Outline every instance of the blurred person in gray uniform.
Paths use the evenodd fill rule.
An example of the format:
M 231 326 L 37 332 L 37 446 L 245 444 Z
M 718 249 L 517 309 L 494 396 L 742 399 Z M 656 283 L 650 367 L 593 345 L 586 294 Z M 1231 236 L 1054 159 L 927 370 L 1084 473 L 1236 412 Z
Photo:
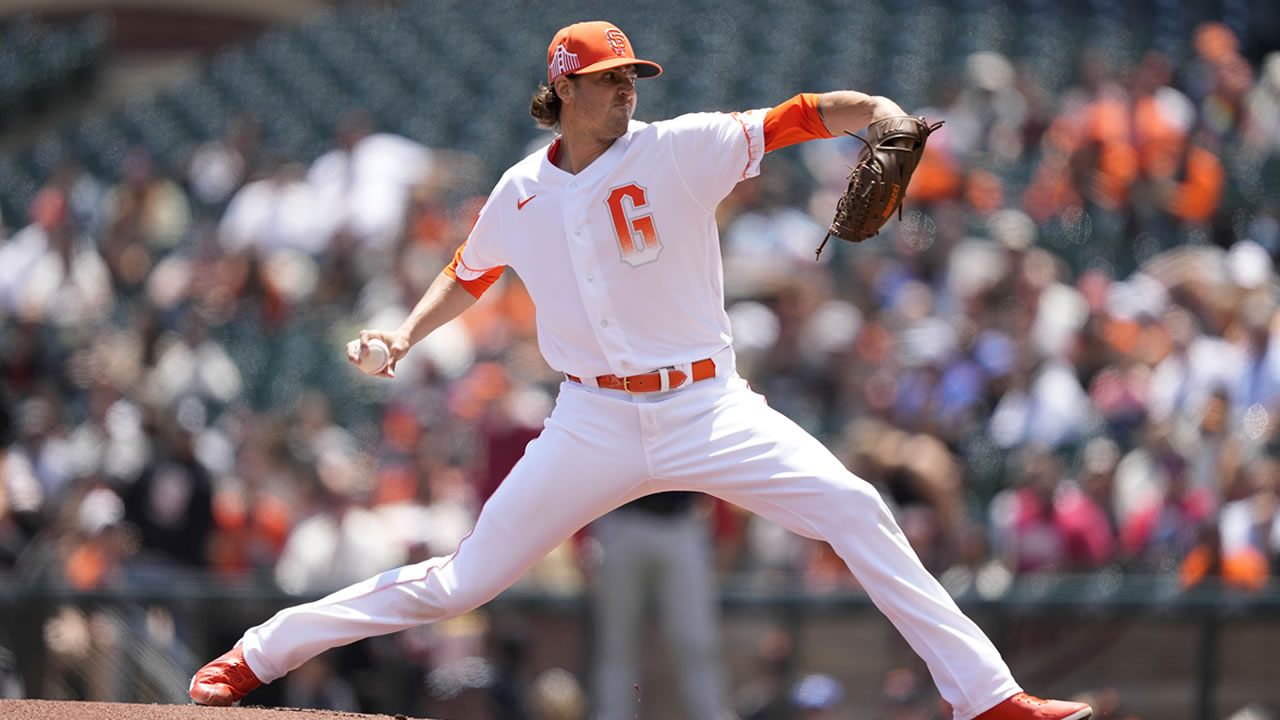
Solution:
M 591 527 L 600 551 L 600 562 L 593 575 L 596 676 L 593 688 L 596 720 L 632 720 L 636 711 L 636 685 L 641 682 L 639 635 L 648 597 L 655 597 L 660 622 L 677 675 L 686 716 L 692 720 L 713 720 L 729 716 L 727 694 L 719 649 L 719 622 L 709 529 L 700 502 L 700 494 L 692 492 L 666 492 L 640 498 L 599 518 Z

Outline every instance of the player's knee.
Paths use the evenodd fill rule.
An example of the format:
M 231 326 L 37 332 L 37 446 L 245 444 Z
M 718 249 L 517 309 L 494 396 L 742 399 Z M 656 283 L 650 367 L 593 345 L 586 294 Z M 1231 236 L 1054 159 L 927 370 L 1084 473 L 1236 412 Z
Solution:
M 479 607 L 491 599 L 491 595 L 460 588 L 456 588 L 451 592 L 444 594 L 441 604 L 445 617 L 455 617 L 463 615 Z
M 404 602 L 399 612 L 419 622 L 426 623 L 438 621 L 462 615 L 480 606 L 491 597 L 478 594 L 475 588 L 464 588 L 452 583 L 442 582 L 440 576 L 428 571 L 421 582 L 402 585 L 400 589 L 403 593 Z
M 445 617 L 456 617 L 467 613 L 474 609 L 479 604 L 473 603 L 468 593 L 459 591 L 444 596 L 441 600 L 440 605 Z
M 417 596 L 411 605 L 407 605 L 401 609 L 401 614 L 420 623 L 428 623 L 437 622 L 463 615 L 478 607 L 481 603 L 474 602 L 469 596 L 463 593 L 444 593 L 440 592 Z
M 848 512 L 856 516 L 857 520 L 870 520 L 889 513 L 887 506 L 879 493 L 874 486 L 858 477 L 850 475 L 848 482 L 843 485 L 840 494 L 839 506 Z

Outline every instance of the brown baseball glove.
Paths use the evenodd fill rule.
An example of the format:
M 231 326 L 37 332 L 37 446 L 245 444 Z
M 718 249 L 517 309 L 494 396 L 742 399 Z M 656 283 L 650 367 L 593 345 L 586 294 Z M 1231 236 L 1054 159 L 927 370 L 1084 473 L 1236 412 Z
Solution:
M 895 116 L 874 121 L 867 127 L 866 138 L 848 133 L 864 143 L 856 164 L 852 166 L 847 189 L 838 202 L 834 218 L 826 236 L 816 252 L 818 257 L 831 236 L 855 243 L 875 235 L 896 210 L 901 218 L 902 198 L 912 175 L 921 159 L 927 138 L 942 125 L 942 120 L 931 125 L 922 117 L 910 116 Z

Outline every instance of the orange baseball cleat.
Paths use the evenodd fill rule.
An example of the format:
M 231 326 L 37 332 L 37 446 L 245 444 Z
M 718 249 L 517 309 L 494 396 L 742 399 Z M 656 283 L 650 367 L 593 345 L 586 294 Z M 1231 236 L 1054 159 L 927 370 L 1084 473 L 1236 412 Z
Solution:
M 974 720 L 1085 720 L 1093 716 L 1093 710 L 1088 704 L 1075 702 L 1042 699 L 1023 692 L 1019 692 L 977 716 Z
M 244 698 L 248 693 L 262 684 L 247 664 L 240 648 L 236 647 L 209 663 L 196 672 L 191 681 L 188 694 L 197 704 L 212 706 L 230 706 Z

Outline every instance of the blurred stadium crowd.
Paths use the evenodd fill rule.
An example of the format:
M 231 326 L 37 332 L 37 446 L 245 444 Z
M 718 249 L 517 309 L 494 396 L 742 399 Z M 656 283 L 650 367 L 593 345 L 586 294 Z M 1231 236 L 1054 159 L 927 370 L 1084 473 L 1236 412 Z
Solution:
M 945 121 L 914 181 L 903 218 L 872 241 L 813 254 L 858 144 L 846 137 L 767 157 L 762 177 L 742 183 L 719 209 L 729 310 L 742 374 L 777 407 L 833 446 L 850 468 L 883 490 L 923 560 L 957 596 L 998 597 L 1021 575 L 1131 571 L 1168 575 L 1187 587 L 1212 577 L 1244 592 L 1260 591 L 1280 568 L 1280 292 L 1273 263 L 1280 254 L 1280 52 L 1250 63 L 1225 25 L 1197 27 L 1193 55 L 1178 65 L 1156 51 L 1122 67 L 1085 53 L 1075 85 L 1057 94 L 998 52 L 975 52 L 918 113 Z M 465 191 L 479 173 L 475 156 L 379 131 L 370 115 L 345 114 L 328 152 L 309 162 L 262 141 L 259 116 L 241 114 L 170 176 L 141 145 L 128 150 L 118 178 L 97 177 L 68 154 L 21 215 L 5 218 L 0 240 L 0 574 L 83 590 L 174 581 L 185 574 L 317 595 L 394 566 L 450 552 L 549 411 L 561 379 L 538 355 L 530 300 L 511 271 L 467 314 L 414 349 L 393 380 L 366 378 L 345 364 L 341 345 L 361 327 L 395 327 L 462 242 L 484 198 Z M 719 503 L 710 506 L 721 579 L 748 588 L 857 589 L 830 549 Z M 591 539 L 582 536 L 547 558 L 521 584 L 559 592 L 580 591 Z

